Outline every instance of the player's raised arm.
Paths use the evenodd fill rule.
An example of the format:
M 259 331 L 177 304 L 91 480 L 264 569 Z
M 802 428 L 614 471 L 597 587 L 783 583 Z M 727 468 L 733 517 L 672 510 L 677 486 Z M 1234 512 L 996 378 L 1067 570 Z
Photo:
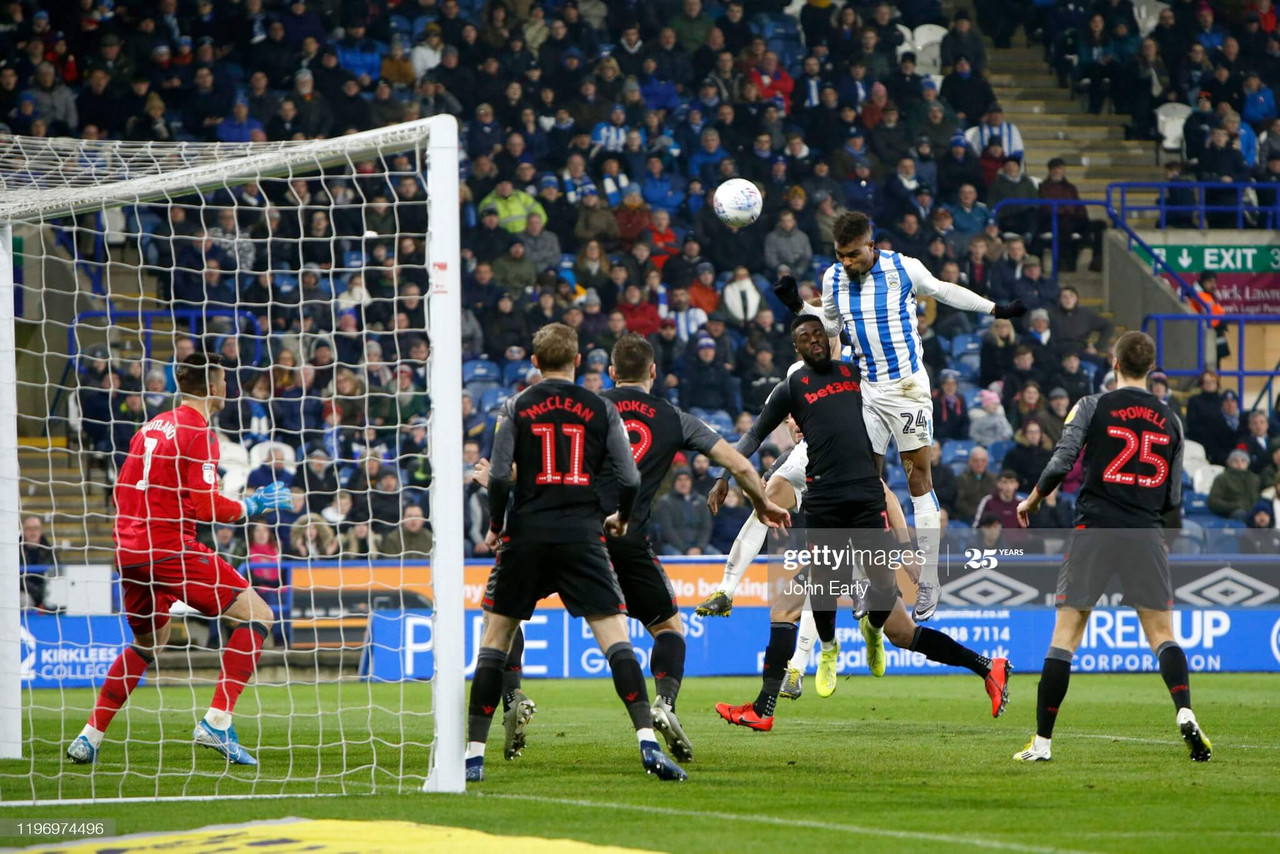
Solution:
M 734 450 L 745 459 L 756 452 L 765 439 L 791 414 L 789 379 L 782 379 L 770 394 L 760 414 L 750 429 L 739 440 Z M 726 477 L 722 476 L 715 481 L 707 499 L 708 507 L 713 514 L 717 513 L 727 491 L 728 482 Z
M 615 406 L 611 401 L 605 400 L 609 428 L 606 449 L 619 482 L 617 510 L 605 520 L 606 532 L 613 536 L 623 536 L 626 532 L 641 482 L 641 476 L 636 465 L 627 431 Z
M 998 318 L 1012 318 L 1024 315 L 1027 311 L 1027 307 L 1021 300 L 1016 300 L 1006 305 L 1000 305 L 961 286 L 939 280 L 917 259 L 901 256 L 901 262 L 915 288 L 917 293 L 933 297 L 945 304 L 958 309 L 992 315 Z
M 774 293 L 793 313 L 815 316 L 821 320 L 829 338 L 838 336 L 842 328 L 841 314 L 835 300 L 834 285 L 835 267 L 824 273 L 820 306 L 814 306 L 801 300 L 796 279 L 790 275 L 781 276 L 774 286 Z
M 490 519 L 490 535 L 496 540 L 496 536 L 503 530 L 508 499 L 511 487 L 512 466 L 515 450 L 514 407 L 515 397 L 504 402 L 499 414 L 495 428 L 488 479 Z
M 1084 448 L 1089 423 L 1096 409 L 1098 396 L 1091 395 L 1080 399 L 1067 416 L 1062 436 L 1038 481 L 1028 497 L 1019 504 L 1018 511 L 1019 522 L 1024 527 L 1029 526 L 1029 516 L 1037 512 L 1043 498 L 1059 486 L 1074 466 Z

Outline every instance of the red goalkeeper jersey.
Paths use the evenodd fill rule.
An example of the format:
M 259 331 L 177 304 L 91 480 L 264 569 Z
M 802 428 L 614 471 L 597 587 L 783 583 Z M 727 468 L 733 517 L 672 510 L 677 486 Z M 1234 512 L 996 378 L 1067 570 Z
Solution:
M 159 415 L 142 426 L 131 440 L 127 459 L 119 474 L 114 493 L 116 516 L 114 528 L 118 565 L 123 567 L 150 563 L 182 550 L 185 542 L 194 540 L 196 522 L 234 522 L 244 515 L 243 504 L 218 494 L 219 444 L 205 417 L 195 409 L 185 405 Z

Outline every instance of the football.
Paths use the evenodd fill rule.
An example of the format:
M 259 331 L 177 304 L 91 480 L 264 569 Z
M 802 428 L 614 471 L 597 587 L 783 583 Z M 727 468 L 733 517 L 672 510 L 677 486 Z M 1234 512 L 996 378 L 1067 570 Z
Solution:
M 763 202 L 762 194 L 755 184 L 744 179 L 736 178 L 725 181 L 717 188 L 714 198 L 714 207 L 716 215 L 727 225 L 734 227 L 743 227 L 754 223 L 761 214 Z

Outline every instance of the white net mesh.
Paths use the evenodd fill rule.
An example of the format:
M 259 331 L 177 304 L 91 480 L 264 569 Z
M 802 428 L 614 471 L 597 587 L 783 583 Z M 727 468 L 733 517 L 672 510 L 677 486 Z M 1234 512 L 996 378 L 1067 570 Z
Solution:
M 428 136 L 424 121 L 334 140 L 263 145 L 135 144 L 1 137 L 0 142 L 0 222 L 14 222 L 19 470 L 23 526 L 21 599 L 23 759 L 0 761 L 0 800 L 391 791 L 417 789 L 428 776 L 436 719 L 428 676 L 433 672 L 431 559 L 437 540 L 432 528 L 434 439 L 431 336 L 458 334 L 456 316 L 431 328 L 429 264 L 448 270 L 449 258 L 430 255 Z M 115 567 L 113 490 L 139 427 L 177 405 L 174 364 L 191 351 L 218 353 L 227 367 L 228 403 L 212 421 L 221 448 L 220 491 L 232 499 L 279 481 L 289 487 L 293 505 L 241 524 L 197 526 L 198 538 L 234 567 L 272 609 L 271 633 L 255 674 L 233 711 L 240 741 L 260 764 L 239 767 L 192 743 L 192 729 L 210 706 L 232 628 L 179 602 L 171 607 L 170 638 L 107 730 L 94 765 L 72 765 L 63 754 L 85 724 L 113 661 L 130 644 L 129 596 Z M 456 158 L 444 187 L 456 211 Z M 6 592 L 0 610 L 15 608 Z

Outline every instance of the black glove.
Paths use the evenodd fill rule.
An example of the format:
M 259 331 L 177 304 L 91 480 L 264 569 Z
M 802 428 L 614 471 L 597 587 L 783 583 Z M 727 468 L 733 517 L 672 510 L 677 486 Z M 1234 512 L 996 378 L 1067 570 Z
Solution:
M 803 307 L 798 291 L 798 285 L 796 279 L 790 275 L 785 275 L 780 277 L 773 287 L 774 293 L 783 304 L 795 314 L 799 314 Z
M 995 305 L 992 314 L 998 319 L 1008 319 L 1020 317 L 1028 312 L 1028 306 L 1020 300 L 1016 299 L 1006 305 Z

